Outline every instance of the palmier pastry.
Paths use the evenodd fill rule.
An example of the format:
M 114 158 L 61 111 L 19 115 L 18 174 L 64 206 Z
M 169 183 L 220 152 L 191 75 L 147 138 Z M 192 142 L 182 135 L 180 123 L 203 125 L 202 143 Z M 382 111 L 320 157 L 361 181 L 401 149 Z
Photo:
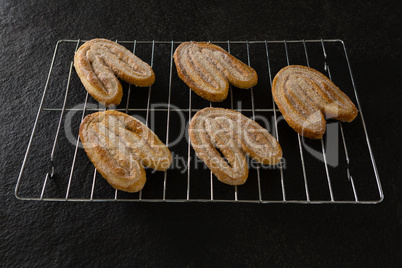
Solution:
M 161 171 L 165 170 L 170 166 L 172 159 L 170 151 L 148 127 L 136 119 L 124 113 L 111 110 L 94 113 L 86 116 L 80 126 L 79 134 L 84 148 L 89 158 L 102 176 L 116 189 L 128 192 L 136 192 L 142 189 L 146 181 L 146 175 L 144 166 Z
M 248 165 L 245 155 L 249 156 L 259 163 L 273 165 L 278 163 L 282 157 L 282 151 L 280 145 L 273 136 L 271 136 L 267 130 L 263 128 L 257 123 L 238 112 L 232 110 L 220 108 L 204 108 L 196 113 L 189 124 L 189 135 L 191 143 L 198 157 L 205 162 L 208 167 L 216 176 L 222 182 L 231 185 L 240 185 L 246 182 L 248 175 Z M 221 155 L 221 154 L 227 159 L 225 160 Z
M 151 86 L 155 80 L 155 76 L 151 67 L 124 47 L 114 42 L 104 39 L 93 39 L 83 44 L 77 51 L 74 58 L 74 64 L 76 71 L 88 93 L 95 99 L 102 104 L 106 106 L 117 105 L 121 102 L 122 96 L 122 86 L 116 76 L 129 83 L 137 86 L 144 87 Z
M 245 64 L 230 54 L 220 47 L 210 43 L 202 42 L 184 42 L 176 50 L 174 54 L 174 59 L 179 77 L 198 95 L 210 101 L 219 102 L 225 100 L 228 94 L 229 83 L 239 88 L 247 89 L 256 85 L 258 80 L 257 74 L 254 69 Z
M 326 118 L 333 118 L 342 121 L 351 122 L 357 115 L 357 110 L 355 106 L 349 98 L 323 74 L 309 67 L 297 65 L 291 65 L 280 70 L 276 75 L 273 81 L 272 92 L 275 101 L 288 124 L 299 134 L 312 139 L 321 139 L 326 129 Z

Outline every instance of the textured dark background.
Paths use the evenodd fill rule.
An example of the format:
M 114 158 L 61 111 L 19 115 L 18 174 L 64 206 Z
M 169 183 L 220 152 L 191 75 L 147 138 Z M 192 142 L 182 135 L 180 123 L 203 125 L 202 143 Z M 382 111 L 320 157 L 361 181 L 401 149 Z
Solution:
M 1 61 L 0 70 L 1 110 L 0 152 L 1 156 L 0 185 L 0 267 L 23 266 L 138 266 L 199 266 L 209 263 L 227 266 L 269 264 L 295 266 L 301 265 L 360 266 L 397 266 L 401 264 L 402 194 L 400 144 L 402 90 L 399 81 L 401 74 L 401 6 L 400 1 L 307 1 L 303 3 L 292 1 L 224 1 L 191 2 L 181 1 L 38 1 L 0 1 Z M 225 204 L 73 203 L 17 201 L 13 192 L 40 99 L 55 43 L 60 39 L 90 39 L 96 37 L 125 40 L 266 40 L 336 38 L 343 39 L 346 43 L 385 194 L 385 199 L 381 204 L 368 206 L 348 205 L 267 205 Z

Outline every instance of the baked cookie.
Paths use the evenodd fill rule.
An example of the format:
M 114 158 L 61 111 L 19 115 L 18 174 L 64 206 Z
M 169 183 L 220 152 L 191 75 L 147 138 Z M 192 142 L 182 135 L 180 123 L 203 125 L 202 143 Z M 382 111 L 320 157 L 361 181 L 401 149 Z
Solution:
M 198 95 L 210 101 L 219 102 L 225 100 L 228 94 L 229 83 L 239 88 L 247 89 L 256 85 L 258 80 L 257 74 L 254 69 L 245 64 L 218 46 L 207 42 L 184 42 L 175 50 L 174 57 L 175 63 L 179 77 Z
M 102 176 L 116 189 L 128 192 L 137 192 L 142 189 L 146 181 L 146 174 L 143 166 L 162 171 L 167 170 L 173 160 L 170 151 L 148 127 L 136 119 L 124 113 L 111 110 L 94 113 L 86 116 L 80 126 L 79 135 L 84 148 L 89 158 Z
M 189 123 L 189 135 L 192 146 L 199 158 L 205 162 L 208 167 L 216 176 L 222 182 L 231 185 L 240 185 L 246 182 L 248 175 L 248 167 L 245 155 L 249 156 L 259 163 L 273 165 L 278 163 L 282 157 L 282 151 L 280 146 L 276 139 L 265 129 L 257 123 L 238 112 L 232 110 L 220 108 L 204 108 L 196 113 Z M 227 159 L 225 160 L 221 155 L 221 154 Z
M 323 74 L 309 67 L 297 65 L 291 65 L 280 70 L 276 75 L 273 81 L 272 92 L 275 101 L 278 107 L 288 124 L 297 132 L 303 136 L 314 139 L 321 139 L 326 129 L 326 118 L 333 118 L 342 121 L 351 122 L 357 115 L 357 109 L 351 100 Z
M 74 65 L 77 73 L 82 83 L 88 92 L 92 97 L 105 106 L 118 105 L 121 101 L 123 93 L 121 84 L 116 76 L 125 81 L 136 86 L 145 87 L 151 86 L 155 80 L 155 75 L 151 67 L 124 47 L 112 41 L 104 39 L 93 39 L 83 44 L 77 51 L 74 58 Z

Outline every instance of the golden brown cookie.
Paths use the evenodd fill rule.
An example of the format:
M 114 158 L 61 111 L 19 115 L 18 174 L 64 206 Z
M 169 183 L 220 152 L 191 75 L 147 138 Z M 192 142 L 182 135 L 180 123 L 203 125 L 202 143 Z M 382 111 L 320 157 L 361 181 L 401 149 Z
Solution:
M 176 50 L 174 54 L 174 59 L 179 77 L 198 95 L 210 101 L 219 102 L 225 100 L 228 94 L 229 83 L 239 88 L 247 89 L 256 85 L 258 80 L 257 74 L 254 69 L 245 64 L 218 46 L 210 43 L 202 42 L 184 42 Z
M 77 51 L 74 58 L 74 64 L 76 71 L 88 93 L 95 99 L 102 104 L 106 106 L 117 105 L 121 102 L 122 94 L 122 86 L 116 76 L 129 83 L 137 86 L 144 87 L 151 86 L 155 80 L 155 76 L 151 67 L 124 47 L 112 41 L 104 39 L 93 39 L 83 44 Z
M 273 81 L 272 92 L 275 101 L 288 124 L 299 134 L 312 139 L 321 139 L 326 129 L 326 118 L 333 118 L 342 121 L 351 122 L 357 115 L 357 109 L 351 100 L 323 74 L 309 67 L 297 65 L 291 65 L 280 70 L 276 75 Z
M 161 171 L 167 170 L 173 160 L 170 151 L 148 127 L 136 119 L 124 113 L 111 110 L 94 113 L 85 117 L 80 127 L 79 133 L 82 144 L 89 158 L 102 176 L 116 189 L 128 192 L 137 192 L 142 189 L 146 181 L 146 177 L 144 166 Z
M 267 130 L 263 128 L 257 123 L 238 112 L 232 110 L 220 108 L 204 108 L 196 113 L 189 124 L 189 135 L 192 146 L 199 158 L 205 162 L 208 167 L 216 176 L 222 182 L 232 185 L 240 185 L 246 182 L 248 175 L 248 167 L 245 155 L 249 156 L 259 163 L 273 165 L 278 163 L 282 157 L 282 151 L 280 145 L 273 136 L 271 136 Z M 225 160 L 221 155 L 221 154 L 227 159 Z

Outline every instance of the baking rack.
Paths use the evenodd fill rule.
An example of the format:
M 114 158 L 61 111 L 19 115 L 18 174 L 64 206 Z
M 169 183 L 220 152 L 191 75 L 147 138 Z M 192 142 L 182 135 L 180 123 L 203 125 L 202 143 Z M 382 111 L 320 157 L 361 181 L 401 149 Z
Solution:
M 67 101 L 73 88 L 85 92 L 84 88 L 77 80 L 72 61 L 75 51 L 87 40 L 59 40 L 55 47 L 39 107 L 15 188 L 15 196 L 22 200 L 53 201 L 69 201 L 158 202 L 227 202 L 250 203 L 345 204 L 375 204 L 381 202 L 384 197 L 379 176 L 370 143 L 362 111 L 344 42 L 338 39 L 314 40 L 249 41 L 209 41 L 221 46 L 230 53 L 233 46 L 243 46 L 244 60 L 252 67 L 250 52 L 253 46 L 260 46 L 259 59 L 263 59 L 265 66 L 258 74 L 267 93 L 265 108 L 256 108 L 255 89 L 250 88 L 250 100 L 241 99 L 242 102 L 251 102 L 250 109 L 239 109 L 234 106 L 234 89 L 230 87 L 228 108 L 247 112 L 251 118 L 255 120 L 256 112 L 261 112 L 273 115 L 273 129 L 270 133 L 277 138 L 281 145 L 291 142 L 298 144 L 285 152 L 284 156 L 291 155 L 292 168 L 281 165 L 273 171 L 264 171 L 262 164 L 250 168 L 250 175 L 246 184 L 252 181 L 249 186 L 223 186 L 210 171 L 198 172 L 191 163 L 196 157 L 188 139 L 181 141 L 180 146 L 187 148 L 187 154 L 182 156 L 187 159 L 187 171 L 171 175 L 173 171 L 158 172 L 160 179 L 148 186 L 149 182 L 156 173 L 148 173 L 146 187 L 153 188 L 159 195 L 144 196 L 143 191 L 136 194 L 127 194 L 111 188 L 102 178 L 87 158 L 78 159 L 77 154 L 82 154 L 78 133 L 75 145 L 69 154 L 65 154 L 62 160 L 57 158 L 57 151 L 61 145 L 63 124 L 66 119 L 66 112 L 74 110 L 80 112 L 79 124 L 87 113 L 104 109 L 105 107 L 95 108 L 87 107 L 91 101 L 95 102 L 87 92 L 80 107 L 68 108 Z M 351 154 L 355 149 L 347 146 L 350 138 L 354 144 L 352 132 L 345 130 L 350 126 L 338 122 L 340 157 L 343 164 L 333 168 L 329 166 L 324 138 L 317 141 L 322 154 L 321 161 L 317 160 L 312 164 L 318 169 L 325 170 L 325 176 L 309 176 L 306 162 L 313 161 L 303 145 L 304 139 L 298 134 L 290 137 L 282 131 L 279 136 L 279 125 L 286 129 L 285 123 L 279 123 L 280 114 L 270 93 L 274 74 L 272 61 L 280 57 L 288 65 L 293 63 L 289 46 L 297 45 L 304 58 L 304 65 L 310 66 L 311 57 L 320 58 L 325 74 L 332 80 L 331 59 L 344 61 L 344 81 L 348 81 L 350 89 L 349 98 L 352 93 L 359 112 L 358 118 L 361 140 L 359 147 L 364 147 L 367 152 L 363 170 L 369 171 L 370 176 L 365 176 L 357 184 L 354 179 L 363 169 L 351 171 L 353 163 L 361 163 L 360 158 L 352 159 Z M 168 75 L 168 83 L 165 87 L 168 92 L 166 109 L 152 109 L 152 86 L 148 88 L 148 95 L 145 108 L 130 108 L 132 88 L 128 85 L 126 102 L 116 109 L 130 114 L 145 113 L 145 122 L 148 126 L 151 112 L 160 112 L 166 120 L 165 135 L 165 143 L 169 145 L 172 105 L 172 92 L 177 87 L 184 87 L 188 94 L 188 107 L 174 108 L 187 115 L 187 122 L 200 109 L 193 106 L 194 99 L 198 97 L 178 79 L 174 71 L 173 52 L 182 41 L 115 41 L 131 48 L 134 55 L 140 46 L 151 46 L 150 67 L 154 66 L 155 55 L 171 59 L 163 72 L 156 73 L 157 78 Z M 38 146 L 34 144 L 43 131 L 37 134 L 43 119 L 41 115 L 44 111 L 58 114 L 53 120 L 56 127 L 51 129 L 43 127 L 52 139 L 45 141 L 38 141 Z M 49 84 L 59 73 L 54 71 L 55 65 L 68 66 L 68 74 L 65 86 L 52 86 L 56 92 L 50 93 Z M 58 162 L 69 162 L 68 176 L 58 177 Z M 88 191 L 80 196 L 73 193 L 73 182 L 88 186 Z M 62 99 L 62 106 L 46 107 L 48 98 Z M 175 183 L 181 184 L 183 193 L 176 196 L 169 194 L 169 189 L 175 189 Z M 320 56 L 311 56 L 308 46 L 320 47 Z M 67 53 L 57 56 L 61 46 L 67 44 L 73 49 Z M 332 57 L 327 46 L 341 46 Z M 75 172 L 78 160 L 81 166 L 88 167 L 82 172 Z M 165 55 L 158 54 L 158 46 L 165 46 Z M 205 192 L 202 198 L 192 193 L 201 189 Z M 97 197 L 96 192 L 109 192 L 108 196 Z M 311 185 L 318 181 L 325 186 L 316 188 Z M 340 189 L 333 186 L 339 181 L 344 186 Z M 50 150 L 46 152 L 44 142 L 51 145 Z M 285 53 L 280 56 L 275 53 L 278 49 Z M 209 106 L 219 107 L 219 103 L 209 103 Z M 287 175 L 299 168 L 297 175 Z M 246 198 L 242 198 L 242 194 L 248 191 L 254 194 L 245 194 Z M 345 192 L 351 193 L 347 198 L 342 197 Z M 296 188 L 299 195 L 291 195 Z M 41 161 L 42 165 L 29 162 Z M 364 195 L 367 188 L 371 195 Z M 171 86 L 175 80 L 179 86 Z M 261 77 L 266 77 L 266 85 Z M 203 181 L 202 187 L 196 184 Z M 314 198 L 313 195 L 326 197 Z M 277 174 L 271 178 L 271 173 Z

